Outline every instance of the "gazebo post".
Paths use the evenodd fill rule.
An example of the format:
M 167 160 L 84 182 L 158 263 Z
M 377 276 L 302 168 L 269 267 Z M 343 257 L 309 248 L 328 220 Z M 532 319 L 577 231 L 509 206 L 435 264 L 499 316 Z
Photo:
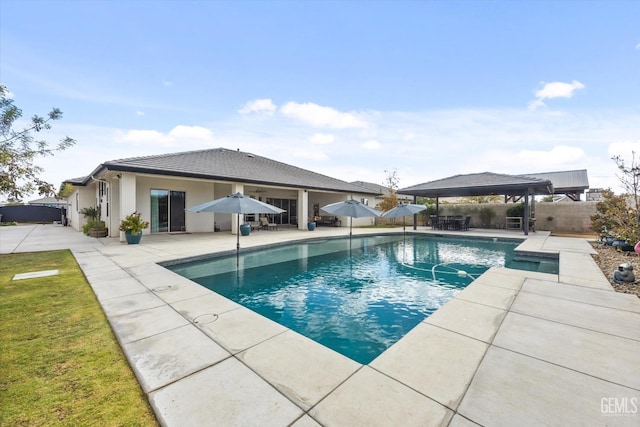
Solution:
M 417 230 L 417 214 L 414 214 L 413 217 L 413 229 L 414 231 Z M 417 197 L 415 194 L 413 197 L 413 204 L 417 204 Z
M 523 225 L 524 235 L 528 235 L 529 233 L 529 188 L 527 188 L 524 194 L 524 223 Z

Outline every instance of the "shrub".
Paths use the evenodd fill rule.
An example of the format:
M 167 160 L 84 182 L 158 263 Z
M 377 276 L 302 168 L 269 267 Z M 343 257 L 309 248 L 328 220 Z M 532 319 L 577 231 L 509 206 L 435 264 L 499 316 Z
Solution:
M 491 228 L 492 223 L 493 219 L 496 215 L 494 211 L 494 210 L 489 207 L 482 207 L 479 211 L 479 215 L 482 227 L 485 228 Z
M 524 217 L 524 203 L 521 202 L 510 207 L 506 210 L 506 216 L 511 217 Z
M 638 228 L 638 223 L 635 210 L 629 207 L 627 200 L 627 196 L 623 195 L 617 196 L 609 189 L 602 191 L 603 200 L 596 204 L 596 214 L 591 216 L 592 229 L 602 236 L 606 236 L 615 237 L 623 240 L 630 244 L 634 244 L 640 240 L 640 234 Z
M 106 227 L 106 225 L 104 221 L 98 220 L 91 220 L 89 221 L 83 225 L 83 232 L 85 235 L 89 235 L 92 229 L 96 229 L 99 228 L 101 229 Z

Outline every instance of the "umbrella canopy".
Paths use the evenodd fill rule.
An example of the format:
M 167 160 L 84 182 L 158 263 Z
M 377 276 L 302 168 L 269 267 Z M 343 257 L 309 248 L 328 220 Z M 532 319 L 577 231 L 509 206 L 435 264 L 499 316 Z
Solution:
M 234 213 L 238 215 L 237 246 L 237 256 L 240 248 L 239 239 L 240 232 L 239 227 L 240 223 L 239 218 L 240 214 L 258 213 L 279 214 L 286 211 L 279 208 L 246 196 L 238 192 L 219 199 L 211 201 L 186 209 L 187 211 L 200 212 L 225 213 Z
M 418 213 L 427 209 L 425 205 L 411 204 L 401 204 L 397 206 L 384 213 L 382 216 L 388 218 L 394 218 L 403 217 L 403 233 L 405 230 L 405 217 L 409 215 L 413 215 Z
M 355 200 L 352 199 L 331 204 L 330 204 L 320 208 L 329 214 L 347 216 L 352 218 L 369 217 L 375 217 L 380 216 L 381 212 L 374 209 Z
M 427 209 L 426 206 L 417 204 L 401 204 L 382 214 L 382 216 L 388 218 L 395 218 L 407 216 L 416 214 Z
M 201 212 L 228 213 L 245 214 L 254 213 L 280 214 L 286 211 L 268 204 L 246 196 L 238 192 L 219 199 L 211 201 L 186 209 L 187 211 Z
M 341 215 L 350 217 L 349 230 L 350 243 L 351 245 L 352 225 L 352 218 L 369 217 L 377 217 L 381 215 L 381 212 L 367 206 L 355 200 L 352 199 L 331 204 L 321 207 L 321 210 L 333 215 Z

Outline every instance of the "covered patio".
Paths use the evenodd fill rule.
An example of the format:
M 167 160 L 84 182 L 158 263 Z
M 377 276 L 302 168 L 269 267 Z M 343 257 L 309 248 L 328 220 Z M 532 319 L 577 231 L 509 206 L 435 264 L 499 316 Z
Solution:
M 534 195 L 549 195 L 554 193 L 553 183 L 549 180 L 527 176 L 519 176 L 500 174 L 488 172 L 469 174 L 457 175 L 442 179 L 416 185 L 398 190 L 398 193 L 414 196 L 414 204 L 418 197 L 427 197 L 436 199 L 436 211 L 439 212 L 439 198 L 444 197 L 467 197 L 478 196 L 501 195 L 505 197 L 505 201 L 511 198 L 515 200 L 522 198 L 524 203 L 523 233 L 529 235 L 530 211 L 530 203 L 534 204 Z

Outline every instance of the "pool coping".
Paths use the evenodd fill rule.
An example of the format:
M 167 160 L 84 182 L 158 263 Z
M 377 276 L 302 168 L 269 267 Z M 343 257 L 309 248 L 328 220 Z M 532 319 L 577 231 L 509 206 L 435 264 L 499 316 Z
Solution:
M 207 424 L 214 420 L 222 424 L 283 425 L 439 425 L 508 424 L 526 419 L 531 423 L 573 424 L 602 417 L 602 422 L 624 425 L 637 424 L 638 414 L 610 414 L 602 399 L 637 399 L 640 395 L 640 371 L 632 367 L 640 346 L 640 338 L 634 330 L 640 322 L 640 300 L 634 296 L 615 293 L 591 257 L 593 250 L 584 239 L 559 238 L 540 232 L 528 236 L 485 230 L 462 235 L 524 238 L 519 250 L 559 255 L 560 271 L 558 275 L 492 268 L 368 365 L 361 365 L 157 265 L 160 261 L 213 252 L 208 239 L 216 239 L 220 250 L 231 241 L 228 236 L 150 236 L 139 245 L 124 245 L 111 239 L 72 250 L 91 285 L 161 425 Z M 307 231 L 261 232 L 247 247 L 308 238 Z M 612 366 L 592 349 L 601 342 L 616 344 L 619 364 Z M 344 235 L 344 230 L 315 229 L 325 237 Z M 536 346 L 519 341 L 518 328 L 528 330 L 528 337 Z M 589 318 L 614 318 L 615 322 L 592 322 Z M 356 234 L 375 234 L 380 230 L 359 229 Z M 575 361 L 562 356 L 568 352 L 576 354 Z M 440 231 L 432 234 L 449 236 L 457 233 Z M 578 341 L 567 347 L 573 336 Z M 575 397 L 568 402 L 567 392 Z

